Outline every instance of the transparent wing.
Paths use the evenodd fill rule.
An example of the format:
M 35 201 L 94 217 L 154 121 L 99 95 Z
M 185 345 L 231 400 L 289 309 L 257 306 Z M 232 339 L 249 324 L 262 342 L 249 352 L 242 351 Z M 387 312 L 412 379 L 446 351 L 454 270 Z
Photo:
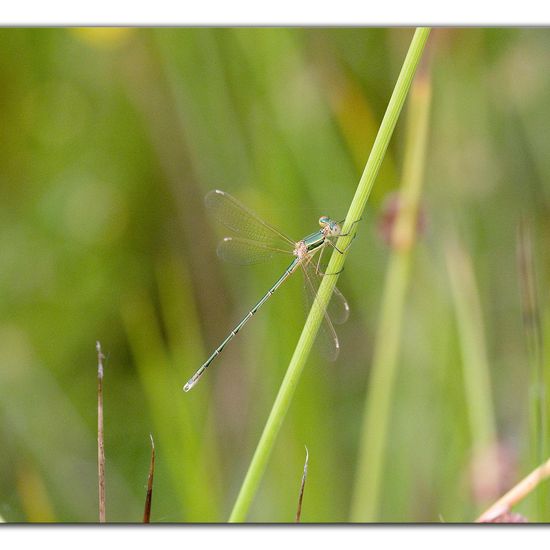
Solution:
M 350 312 L 348 302 L 337 287 L 335 287 L 330 301 L 327 310 L 332 321 L 336 324 L 344 324 L 348 320 Z
M 346 299 L 338 288 L 334 287 L 333 293 L 329 302 L 327 309 L 328 315 L 333 323 L 338 325 L 343 324 L 349 319 L 350 309 Z M 320 270 L 319 262 L 313 257 L 307 265 L 302 264 L 306 272 L 305 274 L 309 279 L 316 295 L 323 276 Z
M 320 330 L 319 339 L 320 347 L 324 355 L 329 359 L 333 361 L 338 357 L 340 347 L 338 338 L 331 318 L 334 313 L 336 321 L 341 323 L 345 322 L 349 316 L 349 307 L 345 299 L 339 290 L 335 288 L 327 309 L 324 313 L 324 318 Z M 303 269 L 304 276 L 305 294 L 308 306 L 311 307 L 315 303 L 315 299 L 322 277 L 317 273 L 314 261 L 301 264 Z
M 283 254 L 292 255 L 292 251 L 282 248 L 278 248 L 262 242 L 245 239 L 230 237 L 225 237 L 219 244 L 217 250 L 218 256 L 224 260 L 231 263 L 243 265 L 251 265 L 267 261 L 277 254 Z
M 335 324 L 343 324 L 348 320 L 350 311 L 347 301 L 337 287 L 334 287 L 333 293 L 330 300 L 327 308 L 327 312 L 331 320 Z M 318 256 L 311 259 L 307 268 L 307 273 L 312 282 L 312 286 L 317 290 L 322 279 L 322 273 L 327 267 L 327 262 L 322 263 L 323 255 L 327 260 L 330 255 L 330 251 L 326 256 L 324 253 L 326 247 L 323 247 Z
M 248 240 L 261 242 L 268 245 L 290 248 L 290 251 L 294 249 L 295 244 L 292 240 L 263 220 L 253 212 L 243 205 L 229 194 L 219 190 L 213 190 L 208 193 L 205 198 L 205 202 L 207 207 L 214 217 L 221 223 L 241 237 Z

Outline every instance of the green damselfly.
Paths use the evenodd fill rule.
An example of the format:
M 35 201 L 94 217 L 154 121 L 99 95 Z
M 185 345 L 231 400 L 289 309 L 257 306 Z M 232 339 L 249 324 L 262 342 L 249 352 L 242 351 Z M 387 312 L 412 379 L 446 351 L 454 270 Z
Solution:
M 237 235 L 236 237 L 226 237 L 220 243 L 217 250 L 218 256 L 227 261 L 242 264 L 253 264 L 268 260 L 277 254 L 289 254 L 295 257 L 282 275 L 260 300 L 237 325 L 182 388 L 187 392 L 197 383 L 208 367 L 247 322 L 283 283 L 292 274 L 301 266 L 304 277 L 306 294 L 313 304 L 321 280 L 320 261 L 324 249 L 329 246 L 342 253 L 346 250 L 339 250 L 334 242 L 341 235 L 341 222 L 337 222 L 327 216 L 322 216 L 319 220 L 320 229 L 298 241 L 294 241 L 273 227 L 230 195 L 220 190 L 213 190 L 206 195 L 205 202 L 207 207 L 216 219 Z M 333 321 L 339 324 L 345 322 L 349 315 L 349 307 L 343 295 L 335 288 L 329 307 L 331 313 L 324 311 L 323 330 L 329 345 L 327 352 L 330 359 L 335 360 L 339 351 L 339 342 L 333 325 Z M 317 261 L 311 261 L 318 252 Z

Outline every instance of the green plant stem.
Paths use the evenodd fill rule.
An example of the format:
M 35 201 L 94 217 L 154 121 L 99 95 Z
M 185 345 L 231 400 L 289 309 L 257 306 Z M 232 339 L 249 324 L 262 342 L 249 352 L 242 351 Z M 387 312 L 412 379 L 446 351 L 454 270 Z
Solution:
M 517 253 L 518 257 L 518 277 L 520 285 L 521 299 L 526 348 L 530 369 L 530 396 L 529 437 L 531 444 L 531 462 L 540 464 L 544 457 L 548 456 L 548 443 L 545 435 L 548 429 L 545 370 L 544 363 L 544 350 L 540 310 L 535 259 L 537 257 L 534 248 L 531 226 L 527 219 L 522 219 L 518 227 Z M 550 494 L 548 487 L 537 492 L 537 502 L 533 502 L 530 519 L 534 521 L 545 521 L 545 512 Z
M 389 261 L 382 299 L 380 319 L 374 350 L 372 369 L 366 399 L 360 438 L 359 455 L 351 511 L 351 522 L 371 522 L 377 520 L 381 481 L 383 474 L 384 456 L 391 411 L 391 405 L 396 374 L 403 309 L 408 285 L 413 245 L 416 237 L 417 215 L 423 180 L 425 154 L 428 135 L 431 88 L 428 71 L 425 71 L 416 78 L 411 91 L 408 116 L 408 127 L 405 149 L 406 153 L 398 205 L 398 215 L 391 234 L 392 252 Z
M 484 483 L 490 486 L 493 491 L 498 491 L 500 471 L 498 458 L 496 454 L 497 432 L 492 398 L 490 372 L 485 340 L 481 303 L 470 256 L 457 241 L 450 241 L 446 248 L 446 257 L 457 322 L 457 327 L 462 356 L 466 402 L 472 440 L 472 457 L 474 461 L 484 455 L 489 463 L 485 469 Z
M 244 522 L 253 498 L 257 490 L 279 431 L 290 404 L 323 317 L 323 312 L 327 305 L 338 277 L 337 275 L 323 278 L 316 299 L 316 307 L 312 307 L 269 416 L 229 519 L 230 522 Z M 355 221 L 360 219 L 372 188 L 406 97 L 430 31 L 426 28 L 420 28 L 415 31 L 413 38 L 369 157 L 346 217 L 342 230 L 344 234 L 349 233 Z M 347 253 L 341 254 L 334 250 L 327 268 L 327 273 L 338 273 L 342 270 Z M 342 251 L 351 240 L 350 235 L 339 238 L 337 245 Z

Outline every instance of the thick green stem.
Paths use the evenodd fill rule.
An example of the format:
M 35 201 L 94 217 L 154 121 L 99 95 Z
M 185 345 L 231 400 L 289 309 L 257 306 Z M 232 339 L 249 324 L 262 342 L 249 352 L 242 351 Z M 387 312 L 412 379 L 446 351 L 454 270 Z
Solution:
M 486 492 L 497 497 L 501 480 L 501 462 L 498 456 L 497 431 L 491 387 L 490 368 L 484 333 L 482 306 L 471 257 L 454 236 L 446 247 L 446 258 L 457 323 L 457 329 L 462 356 L 462 363 L 467 412 L 469 419 L 472 447 L 471 461 L 475 464 L 482 460 L 484 465 L 482 482 Z M 473 484 L 479 483 L 479 478 L 473 478 Z
M 336 275 L 323 278 L 316 300 L 316 307 L 312 307 L 275 401 L 230 517 L 229 522 L 244 522 L 251 503 L 256 493 L 278 433 L 285 417 L 323 317 L 323 312 L 330 298 L 338 277 Z M 361 217 L 406 97 L 430 31 L 424 27 L 416 30 L 368 160 L 346 217 L 342 232 L 346 235 L 352 228 L 352 224 Z M 343 267 L 346 255 L 334 251 L 327 267 L 327 273 L 339 273 Z M 339 239 L 337 248 L 344 249 L 352 237 L 347 236 Z
M 372 369 L 366 399 L 360 438 L 358 465 L 352 501 L 351 518 L 352 522 L 368 522 L 377 521 L 386 443 L 390 420 L 394 383 L 398 365 L 397 361 L 404 303 L 409 280 L 412 248 L 416 236 L 417 214 L 423 180 L 425 153 L 427 141 L 431 91 L 429 75 L 425 74 L 415 80 L 410 98 L 407 135 L 405 148 L 406 153 L 398 205 L 398 214 L 391 235 L 392 252 L 389 261 L 382 299 L 380 318 L 374 349 Z
M 496 424 L 491 394 L 490 369 L 487 354 L 479 292 L 475 278 L 470 257 L 457 241 L 448 244 L 446 252 L 448 268 L 457 319 L 457 326 L 463 361 L 465 391 L 474 451 L 482 451 L 494 445 L 496 441 Z

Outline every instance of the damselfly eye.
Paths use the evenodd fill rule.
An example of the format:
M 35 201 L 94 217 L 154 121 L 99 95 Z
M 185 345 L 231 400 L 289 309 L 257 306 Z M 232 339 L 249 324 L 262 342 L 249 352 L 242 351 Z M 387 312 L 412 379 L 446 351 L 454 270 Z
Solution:
M 330 218 L 327 216 L 321 216 L 319 220 L 319 225 L 322 227 L 324 227 L 330 223 Z

